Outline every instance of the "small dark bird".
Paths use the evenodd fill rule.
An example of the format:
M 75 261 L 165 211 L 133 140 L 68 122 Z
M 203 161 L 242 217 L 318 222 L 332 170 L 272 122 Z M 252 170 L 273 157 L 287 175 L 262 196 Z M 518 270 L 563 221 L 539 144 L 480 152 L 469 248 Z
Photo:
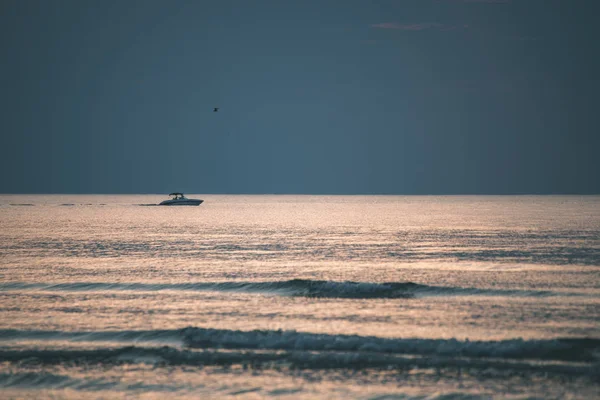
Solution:
M 217 107 L 215 107 L 213 111 L 214 112 L 218 112 L 219 108 Z

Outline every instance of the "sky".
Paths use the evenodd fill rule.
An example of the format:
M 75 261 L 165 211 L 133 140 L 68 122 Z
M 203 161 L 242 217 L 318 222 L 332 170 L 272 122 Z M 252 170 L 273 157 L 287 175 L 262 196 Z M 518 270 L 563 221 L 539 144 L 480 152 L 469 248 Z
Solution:
M 600 132 L 599 128 L 600 50 L 597 0 L 160 0 L 0 0 L 0 193 L 145 193 L 352 194 L 600 194 Z

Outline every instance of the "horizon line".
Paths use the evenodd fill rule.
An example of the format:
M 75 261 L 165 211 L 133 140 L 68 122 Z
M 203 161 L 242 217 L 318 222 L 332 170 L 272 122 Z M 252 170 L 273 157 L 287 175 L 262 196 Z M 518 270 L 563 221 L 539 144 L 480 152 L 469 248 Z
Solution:
M 600 193 L 579 193 L 567 192 L 545 193 L 525 192 L 503 193 L 237 193 L 185 192 L 191 194 L 196 195 L 247 196 L 600 196 Z M 35 192 L 7 193 L 0 192 L 0 196 L 33 195 L 103 195 L 155 195 L 160 196 L 169 195 L 166 193 L 152 193 L 148 192 L 140 193 L 71 193 L 67 192 L 63 193 L 54 192 L 50 193 Z

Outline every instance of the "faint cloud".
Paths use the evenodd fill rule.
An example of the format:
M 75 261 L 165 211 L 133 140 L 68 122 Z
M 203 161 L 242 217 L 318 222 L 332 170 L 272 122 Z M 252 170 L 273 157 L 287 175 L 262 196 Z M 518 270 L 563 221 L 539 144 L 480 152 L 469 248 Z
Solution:
M 407 23 L 385 22 L 374 24 L 369 25 L 371 28 L 392 30 L 411 31 L 436 30 L 448 31 L 453 30 L 464 29 L 468 29 L 469 25 L 451 25 L 436 23 Z

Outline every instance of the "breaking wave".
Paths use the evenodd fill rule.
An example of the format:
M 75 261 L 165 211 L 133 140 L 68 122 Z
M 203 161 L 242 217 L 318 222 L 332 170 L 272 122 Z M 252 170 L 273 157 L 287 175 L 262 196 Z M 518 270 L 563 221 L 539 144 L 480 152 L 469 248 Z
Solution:
M 48 341 L 127 342 L 139 345 L 151 343 L 178 345 L 187 349 L 220 350 L 315 352 L 340 352 L 353 354 L 357 356 L 366 354 L 427 356 L 481 359 L 502 359 L 598 363 L 600 359 L 600 338 L 567 338 L 526 340 L 516 339 L 493 341 L 476 341 L 449 339 L 418 339 L 384 338 L 368 336 L 327 334 L 274 330 L 260 330 L 246 331 L 192 327 L 176 330 L 123 331 L 108 331 L 86 332 L 0 330 L 0 341 L 20 341 L 27 340 Z M 71 357 L 89 357 L 93 359 L 120 353 L 116 349 L 93 350 L 44 350 L 35 349 L 23 351 L 0 349 L 0 361 L 16 361 L 30 357 L 43 358 L 45 354 L 61 360 Z M 153 354 L 169 354 L 180 351 L 170 348 L 142 348 L 136 350 L 148 355 Z
M 29 291 L 33 290 L 46 291 L 160 291 L 168 290 L 185 291 L 206 291 L 256 293 L 271 295 L 320 298 L 363 299 L 381 299 L 410 298 L 424 296 L 508 296 L 531 297 L 570 296 L 581 296 L 581 294 L 546 291 L 487 289 L 437 286 L 424 285 L 411 282 L 394 282 L 378 283 L 343 281 L 332 281 L 297 279 L 284 281 L 262 282 L 239 282 L 235 281 L 225 282 L 172 283 L 116 283 L 94 282 L 54 283 L 32 283 L 16 282 L 0 283 L 0 291 Z
M 28 363 L 36 365 L 102 365 L 106 366 L 139 363 L 159 365 L 231 366 L 235 364 L 253 368 L 275 368 L 282 367 L 304 369 L 352 369 L 356 370 L 375 368 L 459 368 L 511 370 L 526 372 L 541 372 L 575 375 L 586 375 L 598 377 L 599 373 L 593 366 L 577 364 L 509 362 L 503 360 L 438 357 L 408 357 L 403 355 L 344 352 L 318 352 L 296 351 L 289 352 L 255 351 L 226 351 L 216 350 L 206 351 L 182 350 L 171 347 L 148 348 L 130 346 L 113 349 L 107 348 L 88 350 L 50 350 L 46 349 L 28 350 L 0 350 L 0 361 L 15 363 Z
M 404 339 L 386 338 L 352 335 L 337 335 L 275 330 L 262 330 L 246 331 L 197 328 L 193 327 L 181 330 L 184 345 L 190 348 L 264 349 L 279 350 L 330 351 L 425 355 L 474 357 L 483 358 L 533 359 L 592 362 L 600 360 L 600 339 L 584 338 L 569 338 L 545 340 L 528 340 L 518 339 L 495 341 L 461 341 L 454 339 Z

